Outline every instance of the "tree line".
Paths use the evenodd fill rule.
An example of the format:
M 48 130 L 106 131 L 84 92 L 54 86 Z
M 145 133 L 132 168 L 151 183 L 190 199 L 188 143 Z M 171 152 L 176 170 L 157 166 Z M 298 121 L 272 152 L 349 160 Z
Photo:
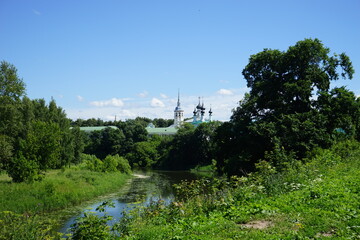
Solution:
M 36 99 L 32 100 L 27 97 L 24 82 L 18 77 L 16 68 L 12 65 L 3 61 L 0 66 L 0 170 L 5 170 L 15 182 L 40 179 L 43 172 L 47 169 L 60 168 L 71 163 L 79 161 L 80 154 L 83 150 L 82 138 L 79 129 L 70 129 L 70 121 L 67 117 L 63 109 L 57 105 L 53 99 L 47 104 L 44 99 Z
M 37 171 L 65 166 L 72 163 L 81 163 L 81 152 L 103 159 L 108 155 L 118 155 L 128 160 L 133 168 L 151 168 L 175 170 L 192 168 L 198 165 L 216 164 L 219 174 L 239 175 L 254 171 L 258 162 L 263 159 L 279 169 L 292 161 L 306 159 L 316 148 L 328 148 L 336 141 L 348 138 L 360 140 L 360 101 L 353 92 L 343 87 L 331 87 L 331 83 L 339 79 L 352 79 L 354 72 L 350 58 L 345 54 L 331 54 L 329 49 L 318 39 L 305 39 L 290 47 L 285 51 L 266 49 L 249 57 L 249 62 L 242 72 L 250 90 L 234 109 L 229 122 L 214 122 L 201 124 L 196 128 L 190 124 L 185 123 L 174 136 L 148 136 L 145 128 L 150 122 L 159 127 L 166 127 L 172 124 L 172 120 L 160 119 L 150 119 L 141 117 L 124 121 L 106 121 L 95 119 L 69 121 L 61 108 L 52 100 L 47 106 L 44 100 L 31 100 L 24 96 L 25 86 L 16 75 L 16 69 L 3 61 L 1 71 L 1 103 L 0 147 L 1 167 L 11 175 L 11 169 L 15 169 L 13 175 L 21 168 L 31 171 Z M 80 132 L 80 126 L 116 126 L 116 129 L 110 128 L 88 133 Z M 40 143 L 46 139 L 46 145 Z M 14 86 L 6 88 L 9 84 Z
M 224 174 L 245 174 L 255 170 L 256 163 L 264 159 L 279 168 L 290 161 L 306 159 L 316 148 L 329 148 L 334 142 L 347 138 L 360 139 L 360 101 L 353 92 L 343 87 L 330 88 L 332 82 L 341 79 L 352 79 L 354 72 L 350 58 L 345 54 L 330 54 L 330 50 L 319 39 L 305 39 L 290 47 L 285 51 L 266 49 L 249 57 L 249 62 L 243 71 L 244 77 L 250 90 L 240 102 L 238 107 L 234 109 L 230 121 L 225 123 L 215 122 L 208 124 L 202 124 L 196 128 L 188 124 L 183 125 L 175 136 L 163 138 L 153 137 L 144 142 L 136 143 L 130 152 L 125 154 L 133 165 L 171 169 L 187 169 L 196 165 L 209 164 L 215 159 L 219 173 Z

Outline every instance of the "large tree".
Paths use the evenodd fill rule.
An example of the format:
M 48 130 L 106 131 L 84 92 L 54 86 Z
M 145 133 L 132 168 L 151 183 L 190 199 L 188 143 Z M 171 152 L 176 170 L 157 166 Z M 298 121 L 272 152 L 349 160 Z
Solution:
M 109 127 L 100 131 L 94 131 L 89 133 L 86 146 L 84 152 L 88 154 L 92 154 L 101 159 L 104 159 L 108 155 L 113 155 L 121 153 L 124 145 L 125 140 L 125 136 L 122 130 L 118 129 L 114 129 Z
M 0 96 L 2 101 L 10 102 L 19 101 L 21 96 L 22 97 L 25 93 L 25 85 L 23 81 L 18 77 L 17 73 L 17 69 L 13 65 L 8 63 L 4 61 L 3 60 L 0 64 Z
M 345 88 L 330 91 L 330 83 L 341 78 L 352 79 L 354 72 L 350 58 L 343 53 L 331 55 L 329 49 L 324 46 L 319 39 L 306 39 L 297 43 L 286 51 L 266 49 L 250 57 L 249 62 L 243 71 L 244 77 L 250 90 L 234 111 L 229 126 L 218 130 L 218 144 L 231 146 L 231 152 L 224 154 L 220 152 L 218 156 L 226 157 L 219 160 L 220 167 L 226 167 L 234 173 L 241 171 L 253 170 L 254 164 L 259 158 L 264 158 L 267 152 L 278 150 L 293 154 L 299 158 L 305 157 L 306 152 L 318 146 L 325 147 L 331 143 L 333 130 L 344 126 L 338 123 L 345 119 L 349 125 L 351 121 L 355 126 L 356 118 L 350 112 L 357 107 L 355 99 Z M 329 114 L 328 110 L 333 111 L 340 110 L 343 114 L 339 114 L 334 118 Z M 343 104 L 351 101 L 349 105 Z
M 0 62 L 0 169 L 6 167 L 8 163 L 11 159 L 14 154 L 14 147 L 15 141 L 17 137 L 21 132 L 21 124 L 19 124 L 21 120 L 21 115 L 20 111 L 21 103 L 21 97 L 25 95 L 25 85 L 23 81 L 18 77 L 17 73 L 17 69 L 12 65 L 4 61 Z
M 4 134 L 10 137 L 15 138 L 19 131 L 19 127 L 17 123 L 20 121 L 19 109 L 21 101 L 21 97 L 25 95 L 25 85 L 23 81 L 18 77 L 17 73 L 17 69 L 12 65 L 4 61 L 0 62 L 0 134 Z
M 253 105 L 252 118 L 256 120 L 272 116 L 278 116 L 282 114 L 287 114 L 307 112 L 314 108 L 315 96 L 329 91 L 331 81 L 337 80 L 341 77 L 345 79 L 352 79 L 354 71 L 349 57 L 343 53 L 339 55 L 335 54 L 331 57 L 329 48 L 324 47 L 320 40 L 316 39 L 305 39 L 292 46 L 286 51 L 273 50 L 267 49 L 257 54 L 251 56 L 248 64 L 243 71 L 244 76 L 250 89 L 250 100 Z M 343 71 L 339 72 L 340 68 Z
M 25 96 L 25 83 L 17 76 L 17 69 L 12 65 L 4 61 L 0 63 L 0 169 L 5 169 L 10 176 L 16 181 L 34 180 L 38 178 L 40 172 L 50 168 L 59 168 L 69 163 L 79 159 L 79 153 L 82 149 L 82 142 L 74 144 L 75 136 L 75 132 L 71 132 L 70 127 L 70 122 L 62 108 L 58 107 L 53 99 L 47 106 L 45 99 L 31 100 Z

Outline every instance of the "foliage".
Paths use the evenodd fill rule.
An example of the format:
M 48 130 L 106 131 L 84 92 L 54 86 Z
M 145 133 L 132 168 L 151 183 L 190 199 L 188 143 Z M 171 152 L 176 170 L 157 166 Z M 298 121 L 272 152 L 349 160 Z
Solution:
M 54 239 L 58 239 L 60 236 L 60 234 L 56 233 L 55 222 L 51 220 L 47 219 L 46 220 L 42 219 L 38 216 L 34 216 L 26 214 L 17 214 L 13 212 L 9 211 L 0 212 L 0 240 L 27 240 Z
M 118 154 L 127 158 L 132 167 L 139 168 L 185 169 L 189 169 L 198 165 L 203 165 L 210 164 L 215 157 L 216 143 L 214 140 L 216 129 L 222 124 L 219 122 L 214 122 L 202 124 L 196 128 L 190 124 L 185 124 L 174 137 L 170 136 L 161 137 L 157 136 L 148 137 L 144 125 L 150 121 L 147 119 L 137 118 L 134 120 L 112 122 L 102 122 L 106 125 L 116 125 L 118 129 L 107 128 L 101 131 L 95 131 L 88 133 L 85 139 L 85 153 L 94 155 L 100 159 L 104 159 L 108 155 L 113 155 Z M 166 122 L 161 120 L 157 119 L 155 121 Z M 81 122 L 78 119 L 76 123 Z
M 165 156 L 163 156 L 161 160 L 161 167 L 168 169 L 176 170 L 180 170 L 193 168 L 197 165 L 207 165 L 211 164 L 213 159 L 215 159 L 215 153 L 217 148 L 217 144 L 215 140 L 216 129 L 221 126 L 221 122 L 216 121 L 208 123 L 202 123 L 196 128 L 190 124 L 184 124 L 178 131 L 174 138 L 169 142 L 169 146 Z
M 6 170 L 10 176 L 14 177 L 14 181 L 30 181 L 40 179 L 39 174 L 46 169 L 59 168 L 79 160 L 79 153 L 82 149 L 81 139 L 72 135 L 77 133 L 70 130 L 70 121 L 61 107 L 58 107 L 53 99 L 47 105 L 44 99 L 39 99 L 31 100 L 25 96 L 25 83 L 18 77 L 16 67 L 4 61 L 0 64 L 0 143 L 1 147 L 0 156 L 0 168 Z
M 107 225 L 108 221 L 112 220 L 112 217 L 105 214 L 100 217 L 91 213 L 85 212 L 83 217 L 80 217 L 72 226 L 71 230 L 72 234 L 71 239 L 77 240 L 81 239 L 98 240 L 102 240 L 113 239 L 114 235 L 110 232 L 111 228 Z M 107 206 L 114 207 L 113 203 L 109 202 L 105 202 L 96 208 L 96 211 L 105 212 L 105 207 Z
M 132 151 L 126 155 L 127 159 L 129 159 L 130 162 L 134 168 L 150 168 L 154 166 L 157 162 L 159 160 L 159 156 L 158 151 L 157 149 L 160 143 L 159 141 L 155 141 L 149 140 L 150 141 L 146 141 L 135 143 Z
M 10 137 L 14 137 L 18 134 L 20 130 L 17 124 L 20 120 L 19 107 L 20 103 L 20 99 L 25 93 L 25 85 L 23 81 L 18 77 L 17 73 L 17 69 L 12 64 L 2 61 L 0 64 L 0 134 L 4 134 Z
M 82 154 L 82 162 L 83 162 L 82 166 L 85 166 L 85 169 L 87 169 L 91 171 L 102 172 L 119 172 L 127 174 L 131 174 L 131 168 L 128 161 L 124 158 L 118 155 L 113 156 L 109 155 L 102 161 L 99 159 L 94 155 Z
M 119 157 L 118 155 L 114 156 L 108 155 L 103 161 L 103 171 L 106 172 L 115 172 L 117 171 L 118 161 L 117 161 Z
M 100 172 L 102 172 L 104 168 L 103 165 L 104 163 L 94 155 L 84 154 L 82 154 L 82 162 L 84 166 L 85 164 L 85 169 L 87 169 L 91 171 Z
M 55 168 L 57 166 L 57 162 L 60 157 L 60 147 L 61 133 L 60 129 L 58 125 L 54 123 L 49 123 L 38 121 L 34 121 L 32 124 L 31 129 L 25 139 L 21 142 L 20 146 L 20 150 L 26 159 L 37 162 L 40 169 L 43 170 L 51 168 Z
M 76 164 L 79 164 L 81 161 L 81 155 L 84 150 L 85 145 L 84 141 L 85 135 L 85 133 L 81 131 L 79 127 L 74 127 L 70 129 L 73 137 L 74 143 L 74 161 L 72 161 Z
M 154 125 L 155 126 L 160 128 L 163 127 L 168 127 L 172 125 L 173 123 L 174 125 L 174 119 L 168 119 L 156 118 L 152 120 L 152 122 Z
M 251 174 L 247 177 L 234 177 L 227 179 L 200 180 L 192 182 L 185 182 L 176 186 L 177 192 L 176 199 L 168 205 L 161 201 L 154 202 L 141 211 L 133 211 L 122 226 L 126 230 L 122 234 L 122 239 L 316 239 L 320 239 L 328 237 L 332 239 L 356 239 L 360 237 L 358 229 L 359 223 L 358 203 L 360 199 L 359 191 L 360 155 L 360 143 L 352 141 L 338 143 L 330 149 L 321 150 L 317 149 L 312 158 L 303 163 L 289 159 L 287 163 L 282 166 L 282 170 L 277 170 L 267 161 L 262 161 L 257 164 L 258 172 Z
M 25 85 L 23 81 L 17 75 L 17 69 L 12 65 L 4 61 L 3 60 L 0 64 L 0 95 L 2 99 L 2 100 L 6 99 L 10 101 L 15 101 L 19 100 L 21 96 L 25 93 Z
M 13 147 L 8 137 L 4 135 L 0 135 L 0 173 L 1 171 L 2 170 L 6 168 L 4 167 L 8 164 L 12 157 L 13 153 Z
M 103 159 L 108 155 L 113 155 L 118 154 L 122 151 L 123 145 L 125 141 L 125 137 L 124 133 L 119 129 L 107 128 L 101 131 L 94 131 L 90 133 L 89 132 L 87 144 L 84 151 L 85 153 L 90 154 L 96 155 L 98 158 Z
M 139 121 L 139 117 L 134 120 L 129 119 L 125 122 L 120 122 L 118 126 L 123 132 L 125 136 L 126 141 L 124 141 L 123 146 L 122 156 L 123 155 L 125 155 L 133 150 L 134 144 L 145 141 L 148 139 L 148 134 L 145 128 L 146 126 L 142 120 L 140 118 L 140 123 Z
M 22 154 L 18 155 L 20 156 L 14 157 L 9 161 L 7 168 L 7 172 L 14 182 L 25 182 L 23 181 L 31 182 L 42 179 L 42 174 L 41 176 L 40 168 L 37 161 L 31 160 L 33 161 L 26 159 Z
M 54 168 L 58 166 L 58 160 L 60 157 L 60 146 L 61 132 L 59 126 L 54 123 L 49 123 L 38 121 L 31 122 L 31 124 L 27 134 L 23 140 L 19 140 L 19 146 L 15 157 L 10 160 L 6 166 L 8 174 L 12 177 L 15 182 L 39 180 L 39 174 L 43 171 L 50 168 Z
M 122 173 L 129 174 L 131 173 L 131 168 L 129 163 L 128 160 L 118 155 L 112 156 L 108 155 L 104 160 L 104 171 L 109 172 L 113 172 L 118 171 Z
M 359 105 L 354 94 L 343 87 L 330 90 L 330 83 L 340 78 L 351 79 L 354 72 L 350 59 L 344 54 L 330 56 L 328 48 L 324 47 L 319 39 L 305 39 L 290 47 L 285 51 L 266 49 L 250 57 L 249 62 L 243 71 L 244 76 L 250 89 L 233 113 L 230 123 L 217 130 L 218 164 L 218 170 L 231 174 L 249 172 L 254 171 L 257 160 L 265 158 L 265 153 L 272 151 L 276 148 L 281 148 L 286 154 L 294 154 L 298 160 L 304 158 L 308 152 L 318 147 L 323 148 L 328 148 L 337 137 L 333 132 L 337 129 L 341 129 L 346 133 L 346 137 L 353 137 L 359 125 Z

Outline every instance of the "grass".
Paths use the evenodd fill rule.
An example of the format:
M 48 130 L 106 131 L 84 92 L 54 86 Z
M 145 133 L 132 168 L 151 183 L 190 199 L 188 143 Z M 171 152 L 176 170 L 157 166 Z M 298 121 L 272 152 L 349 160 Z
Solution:
M 122 235 L 114 235 L 106 225 L 96 224 L 107 220 L 92 216 L 85 219 L 89 230 L 80 225 L 84 235 L 82 239 L 93 239 L 93 233 L 104 233 L 108 239 L 168 239 L 177 240 L 182 239 L 203 240 L 244 239 L 360 239 L 360 144 L 356 142 L 346 142 L 339 144 L 328 150 L 318 150 L 311 159 L 301 161 L 291 161 L 284 164 L 282 171 L 278 171 L 268 163 L 262 161 L 258 166 L 259 172 L 246 177 L 235 177 L 229 180 L 214 178 L 210 180 L 204 179 L 186 183 L 177 186 L 178 196 L 174 202 L 167 204 L 160 200 L 152 203 L 147 207 L 132 210 L 131 214 L 126 214 L 116 226 L 115 230 Z M 61 187 L 66 184 L 72 188 L 78 188 L 82 190 L 72 195 L 76 203 L 77 194 L 87 196 L 82 191 L 90 191 L 103 181 L 107 182 L 104 175 L 71 170 L 63 172 L 52 172 L 46 181 L 32 185 L 25 184 L 24 190 L 14 189 L 13 197 L 25 190 L 32 192 L 31 188 L 35 188 L 34 192 L 39 194 L 35 198 L 45 206 L 47 202 L 42 200 L 41 194 L 45 194 L 52 200 L 50 204 L 56 202 L 56 192 L 60 192 L 70 198 L 71 194 L 67 195 L 67 188 Z M 3 224 L 3 235 L 0 234 L 0 239 L 49 239 L 58 237 L 44 220 L 22 214 L 18 215 L 11 212 L 1 212 L 0 217 L 0 225 Z M 24 194 L 23 198 L 33 196 Z M 27 236 L 22 238 L 21 231 Z M 49 181 L 53 178 L 58 180 Z
M 125 183 L 129 176 L 118 172 L 112 173 L 107 173 L 93 172 L 86 170 L 82 170 L 74 168 L 63 170 L 55 170 L 49 171 L 41 182 L 25 183 L 13 183 L 4 174 L 0 176 L 0 211 L 10 211 L 16 213 L 43 213 L 61 209 L 76 205 L 82 202 L 107 193 L 116 191 Z
M 0 175 L 0 240 L 28 240 L 32 239 L 36 240 L 49 239 L 60 239 L 61 235 L 57 231 L 62 214 L 59 210 L 78 205 L 83 202 L 105 194 L 118 191 L 126 182 L 131 176 L 118 172 L 105 173 L 101 172 L 94 172 L 87 170 L 82 170 L 75 167 L 63 170 L 54 170 L 47 172 L 45 177 L 41 182 L 25 183 L 12 183 L 10 179 L 4 174 Z
M 123 239 L 270 239 L 360 239 L 360 147 L 358 143 L 340 143 L 329 150 L 319 150 L 313 158 L 302 163 L 298 162 L 291 163 L 281 172 L 272 169 L 271 165 L 264 163 L 261 171 L 246 178 L 234 178 L 232 182 L 220 181 L 199 181 L 195 183 L 179 186 L 182 196 L 186 196 L 167 206 L 160 202 L 153 203 L 149 208 L 133 216 L 126 221 L 126 231 L 123 235 Z

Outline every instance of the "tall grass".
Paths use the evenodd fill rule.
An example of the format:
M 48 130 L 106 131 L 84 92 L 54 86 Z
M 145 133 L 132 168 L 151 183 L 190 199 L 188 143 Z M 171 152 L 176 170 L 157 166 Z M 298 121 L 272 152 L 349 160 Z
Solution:
M 10 211 L 16 213 L 42 213 L 65 208 L 71 206 L 77 205 L 83 201 L 88 200 L 97 196 L 118 190 L 126 181 L 130 176 L 117 172 L 108 173 L 94 172 L 87 170 L 83 170 L 72 168 L 64 170 L 54 170 L 47 173 L 45 178 L 41 182 L 25 183 L 12 183 L 3 176 L 0 179 L 0 211 Z
M 313 154 L 311 158 L 303 161 L 288 161 L 281 171 L 262 161 L 258 166 L 260 171 L 247 177 L 235 178 L 231 181 L 209 181 L 203 180 L 178 186 L 181 196 L 168 206 L 160 202 L 155 203 L 139 213 L 135 214 L 122 223 L 122 229 L 126 229 L 122 236 L 126 239 L 270 239 L 360 239 L 360 147 L 359 142 L 349 142 L 338 143 L 331 149 L 324 150 L 320 149 Z

